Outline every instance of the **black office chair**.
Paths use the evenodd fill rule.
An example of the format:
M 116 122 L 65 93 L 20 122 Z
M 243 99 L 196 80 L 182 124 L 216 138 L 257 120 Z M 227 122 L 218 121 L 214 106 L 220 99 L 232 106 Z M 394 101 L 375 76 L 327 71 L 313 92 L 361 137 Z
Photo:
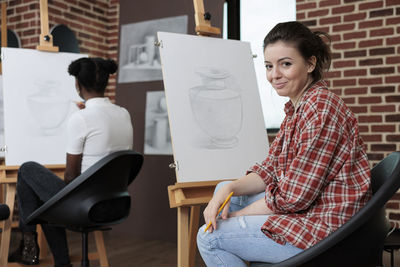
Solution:
M 46 223 L 64 227 L 70 230 L 82 233 L 82 267 L 89 266 L 88 253 L 88 233 L 95 230 L 102 230 L 112 225 L 120 223 L 129 215 L 131 199 L 127 189 L 138 173 L 143 163 L 143 156 L 131 150 L 112 153 L 105 157 L 93 165 L 35 211 L 27 218 L 27 223 Z
M 382 259 L 383 245 L 390 226 L 385 214 L 385 203 L 396 193 L 400 186 L 400 152 L 394 152 L 385 158 L 372 169 L 372 189 L 374 194 L 369 202 L 356 214 L 347 222 L 329 236 L 312 247 L 284 261 L 275 264 L 254 262 L 249 265 L 252 267 L 264 267 L 268 266 L 285 267 L 307 266 L 308 267 L 330 267 L 344 266 L 355 267 L 382 266 Z

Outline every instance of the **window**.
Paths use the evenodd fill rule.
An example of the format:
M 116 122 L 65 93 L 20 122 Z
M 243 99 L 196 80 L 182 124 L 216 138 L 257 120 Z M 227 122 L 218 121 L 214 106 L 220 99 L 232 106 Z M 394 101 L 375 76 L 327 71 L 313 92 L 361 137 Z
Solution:
M 284 104 L 288 101 L 288 97 L 280 97 L 275 91 L 266 79 L 263 52 L 263 40 L 267 33 L 279 22 L 292 21 L 296 20 L 296 0 L 242 0 L 240 3 L 240 30 L 241 40 L 251 42 L 252 53 L 258 55 L 254 60 L 255 68 L 266 127 L 268 129 L 279 127 L 284 117 Z

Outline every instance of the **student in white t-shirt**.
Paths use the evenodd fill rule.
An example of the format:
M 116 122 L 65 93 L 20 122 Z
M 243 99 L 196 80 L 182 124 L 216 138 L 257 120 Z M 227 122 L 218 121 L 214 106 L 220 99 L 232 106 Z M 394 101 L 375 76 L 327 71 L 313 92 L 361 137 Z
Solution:
M 76 78 L 76 88 L 80 96 L 85 100 L 85 104 L 78 105 L 81 109 L 73 114 L 69 119 L 67 128 L 66 169 L 63 180 L 41 165 L 35 162 L 26 162 L 19 168 L 17 185 L 19 212 L 19 225 L 23 235 L 20 246 L 9 258 L 9 262 L 17 262 L 30 265 L 39 264 L 39 249 L 37 241 L 36 225 L 26 225 L 25 221 L 30 214 L 88 168 L 105 156 L 115 151 L 132 149 L 133 141 L 133 130 L 130 116 L 127 110 L 112 103 L 104 95 L 110 74 L 116 73 L 117 64 L 112 60 L 106 60 L 99 58 L 81 58 L 72 62 L 68 69 L 69 74 Z M 71 267 L 65 229 L 44 224 L 42 227 L 54 258 L 55 267 Z

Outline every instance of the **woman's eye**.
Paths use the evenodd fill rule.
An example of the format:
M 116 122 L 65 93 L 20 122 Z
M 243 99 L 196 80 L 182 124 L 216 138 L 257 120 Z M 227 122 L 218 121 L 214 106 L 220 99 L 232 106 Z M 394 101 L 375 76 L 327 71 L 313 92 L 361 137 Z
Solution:
M 290 62 L 283 62 L 283 66 L 287 67 L 292 65 L 292 63 Z
M 266 64 L 265 66 L 267 70 L 268 70 L 272 69 L 272 65 L 270 65 Z

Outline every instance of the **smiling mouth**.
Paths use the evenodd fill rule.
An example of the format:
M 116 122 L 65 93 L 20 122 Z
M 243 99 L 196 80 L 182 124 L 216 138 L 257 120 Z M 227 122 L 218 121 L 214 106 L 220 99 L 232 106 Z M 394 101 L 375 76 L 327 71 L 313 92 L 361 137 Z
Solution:
M 274 83 L 274 87 L 277 89 L 279 89 L 283 88 L 286 84 L 286 82 L 281 82 L 283 83 Z

